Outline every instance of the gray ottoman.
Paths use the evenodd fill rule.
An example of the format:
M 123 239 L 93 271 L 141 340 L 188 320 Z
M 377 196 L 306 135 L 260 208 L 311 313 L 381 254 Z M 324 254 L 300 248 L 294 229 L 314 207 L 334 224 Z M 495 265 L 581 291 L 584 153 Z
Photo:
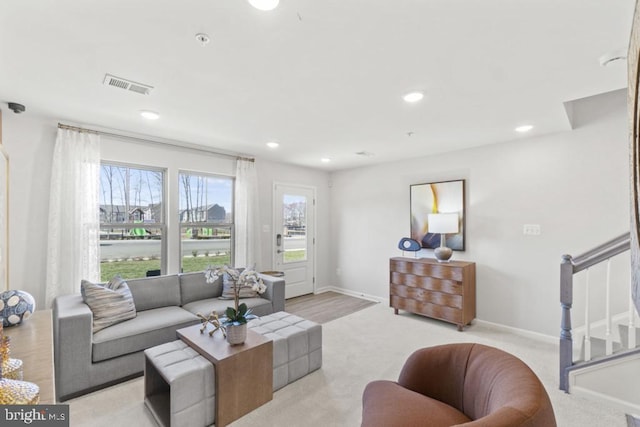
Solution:
M 145 350 L 145 369 L 144 373 L 145 389 L 145 404 L 156 420 L 162 426 L 207 426 L 214 423 L 215 413 L 215 366 L 182 341 L 178 340 Z
M 273 390 L 275 391 L 321 367 L 322 363 L 322 332 L 321 325 L 294 315 L 284 312 L 279 312 L 264 316 L 249 322 L 248 327 L 264 336 L 273 340 Z

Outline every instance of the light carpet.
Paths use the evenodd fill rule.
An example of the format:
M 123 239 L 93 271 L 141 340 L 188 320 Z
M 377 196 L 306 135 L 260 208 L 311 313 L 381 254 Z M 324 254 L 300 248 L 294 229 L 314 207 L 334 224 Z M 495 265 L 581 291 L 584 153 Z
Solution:
M 482 324 L 475 324 L 458 333 L 454 325 L 404 313 L 395 316 L 392 309 L 382 303 L 327 323 L 323 325 L 323 365 L 321 369 L 275 392 L 273 400 L 233 423 L 232 427 L 257 426 L 359 426 L 361 419 L 361 400 L 363 389 L 368 382 L 378 379 L 396 380 L 405 359 L 416 349 L 440 344 L 460 342 L 475 342 L 500 348 L 519 357 L 532 368 L 543 382 L 550 396 L 559 426 L 565 427 L 626 427 L 625 415 L 606 404 L 567 394 L 558 389 L 558 346 L 489 327 Z M 69 401 L 71 426 L 156 426 L 154 420 L 143 404 L 143 379 L 139 378 Z

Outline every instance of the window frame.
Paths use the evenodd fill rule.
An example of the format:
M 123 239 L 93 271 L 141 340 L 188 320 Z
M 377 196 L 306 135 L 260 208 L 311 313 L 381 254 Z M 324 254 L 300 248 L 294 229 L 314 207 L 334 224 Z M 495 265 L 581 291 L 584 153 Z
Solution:
M 182 233 L 183 228 L 229 228 L 230 236 L 230 253 L 229 260 L 230 266 L 234 266 L 235 250 L 235 217 L 236 213 L 235 204 L 235 195 L 236 177 L 228 175 L 179 168 L 177 172 L 178 188 L 177 201 L 178 199 L 176 216 L 177 220 L 178 251 L 179 271 L 183 272 L 183 263 L 182 248 L 183 244 Z M 229 222 L 181 222 L 181 215 L 180 198 L 182 194 L 182 187 L 181 176 L 184 174 L 199 177 L 224 179 L 231 181 L 231 198 L 232 214 Z
M 161 195 L 161 206 L 160 213 L 162 222 L 144 223 L 146 227 L 159 229 L 161 233 L 160 246 L 160 266 L 161 274 L 166 274 L 168 267 L 168 252 L 169 228 L 167 223 L 168 217 L 168 201 L 167 197 L 168 189 L 168 180 L 169 172 L 167 168 L 125 162 L 113 161 L 102 159 L 100 161 L 100 181 L 102 184 L 102 169 L 105 165 L 123 168 L 135 169 L 155 172 L 159 172 L 162 176 Z M 124 222 L 121 223 L 103 222 L 100 217 L 99 229 L 114 227 L 121 228 L 129 231 L 136 228 L 140 228 L 140 224 Z M 98 204 L 98 212 L 100 215 L 101 204 Z M 97 199 L 100 200 L 100 194 Z

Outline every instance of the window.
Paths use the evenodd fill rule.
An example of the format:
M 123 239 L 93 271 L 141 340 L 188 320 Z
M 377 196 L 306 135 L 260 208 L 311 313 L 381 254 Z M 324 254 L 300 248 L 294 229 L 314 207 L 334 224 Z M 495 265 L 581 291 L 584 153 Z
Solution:
M 116 273 L 126 279 L 137 278 L 153 275 L 159 275 L 165 268 L 166 263 L 163 259 L 166 226 L 165 226 L 163 197 L 164 181 L 164 171 L 159 169 L 108 163 L 102 163 L 100 181 L 100 237 L 101 281 L 109 281 Z
M 193 173 L 189 172 L 180 172 L 179 177 L 179 216 L 181 236 L 181 268 L 183 272 L 201 271 L 210 266 L 233 265 L 232 253 L 233 245 L 233 201 L 234 179 L 229 177 Z

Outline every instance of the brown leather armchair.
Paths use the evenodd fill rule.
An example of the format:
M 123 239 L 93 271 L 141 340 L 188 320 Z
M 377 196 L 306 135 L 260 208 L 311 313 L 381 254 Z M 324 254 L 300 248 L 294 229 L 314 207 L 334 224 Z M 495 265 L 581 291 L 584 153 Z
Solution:
M 516 357 L 499 349 L 479 344 L 466 343 L 443 345 L 417 350 L 406 361 L 397 382 L 380 380 L 371 382 L 366 386 L 363 396 L 362 427 L 438 427 L 442 426 L 489 427 L 509 427 L 516 426 L 539 427 L 555 427 L 556 423 L 552 405 L 544 387 L 533 371 L 526 364 Z

